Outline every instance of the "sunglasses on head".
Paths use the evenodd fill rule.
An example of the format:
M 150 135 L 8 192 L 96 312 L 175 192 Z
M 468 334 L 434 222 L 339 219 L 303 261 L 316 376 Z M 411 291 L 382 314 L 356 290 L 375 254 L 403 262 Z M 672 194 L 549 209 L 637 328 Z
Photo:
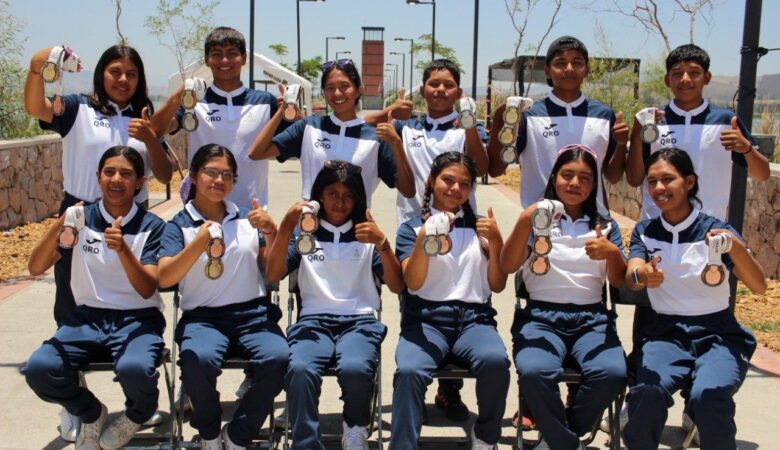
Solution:
M 328 70 L 335 66 L 339 67 L 346 66 L 354 66 L 353 60 L 347 58 L 345 59 L 341 59 L 324 62 L 321 66 L 321 70 L 324 71 Z
M 359 174 L 361 173 L 361 167 L 345 161 L 339 160 L 326 160 L 324 163 L 324 167 L 330 170 L 344 170 L 348 173 Z

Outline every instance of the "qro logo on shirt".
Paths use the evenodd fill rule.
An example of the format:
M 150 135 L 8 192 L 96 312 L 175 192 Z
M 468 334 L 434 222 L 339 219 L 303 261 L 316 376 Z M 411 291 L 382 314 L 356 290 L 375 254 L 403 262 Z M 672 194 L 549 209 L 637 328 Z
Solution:
M 319 262 L 325 261 L 325 256 L 323 253 L 317 254 L 318 252 L 322 252 L 322 248 L 318 247 L 316 247 L 313 253 L 306 255 L 308 261 L 312 262 L 317 261 L 321 261 Z
M 94 254 L 96 255 L 100 253 L 100 249 L 99 247 L 90 245 L 98 242 L 101 242 L 99 238 L 94 240 L 87 240 L 87 244 L 82 245 L 82 249 L 85 253 Z
M 215 112 L 216 113 L 220 111 L 216 108 L 215 110 L 209 111 L 206 112 L 207 115 L 206 120 L 208 122 L 217 122 L 221 121 L 221 116 L 214 116 Z
M 677 142 L 676 138 L 672 136 L 675 132 L 676 131 L 671 130 L 661 135 L 659 140 L 659 144 L 661 145 L 676 144 Z
M 420 139 L 424 136 L 420 135 L 419 135 L 414 137 L 413 136 L 412 140 L 407 143 L 407 147 L 408 149 L 419 148 L 423 147 L 423 143 Z
M 331 149 L 330 139 L 326 138 L 320 138 L 315 141 L 314 146 L 316 148 L 321 148 L 327 150 Z
M 559 136 L 560 132 L 554 129 L 558 124 L 554 123 L 552 123 L 552 124 L 544 128 L 542 135 L 546 138 L 552 137 Z
M 98 116 L 93 122 L 93 126 L 97 128 L 111 128 L 110 122 L 109 122 L 108 118 L 107 118 L 103 116 Z

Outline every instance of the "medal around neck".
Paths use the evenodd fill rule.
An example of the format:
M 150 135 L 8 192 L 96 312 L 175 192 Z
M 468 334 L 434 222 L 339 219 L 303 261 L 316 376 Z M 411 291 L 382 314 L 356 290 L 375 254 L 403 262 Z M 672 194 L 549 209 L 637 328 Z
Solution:
M 515 125 L 520 122 L 521 114 L 531 108 L 533 104 L 533 100 L 529 98 L 514 96 L 509 96 L 506 101 L 506 106 L 503 115 L 504 124 Z
M 705 239 L 708 246 L 708 261 L 701 273 L 701 278 L 704 284 L 711 287 L 716 287 L 723 283 L 726 278 L 726 276 L 722 261 L 722 254 L 727 253 L 731 248 L 733 243 L 730 235 L 725 233 L 709 236 Z
M 224 266 L 221 259 L 225 252 L 225 244 L 223 238 L 223 231 L 221 225 L 213 222 L 208 228 L 210 239 L 207 245 L 207 252 L 208 260 L 205 269 L 205 275 L 210 279 L 214 280 L 220 277 L 224 271 Z
M 64 222 L 57 235 L 57 243 L 59 248 L 66 249 L 72 249 L 78 240 L 78 233 L 85 225 L 85 221 L 84 206 L 72 206 L 66 209 Z
M 423 250 L 427 256 L 431 256 L 444 255 L 450 252 L 452 248 L 452 242 L 449 234 L 454 223 L 454 214 L 446 212 L 440 212 L 429 217 L 424 224 L 425 234 L 422 244 Z
M 459 100 L 459 109 L 460 109 L 458 117 L 460 127 L 464 129 L 470 129 L 476 126 L 477 122 L 476 113 L 476 102 L 470 97 L 464 97 Z
M 304 255 L 308 255 L 314 253 L 316 250 L 316 241 L 315 237 L 311 234 L 303 233 L 296 238 L 295 243 L 295 247 L 299 254 Z
M 320 208 L 320 204 L 316 201 L 309 201 L 302 207 L 302 211 L 299 220 L 299 226 L 302 233 L 312 234 L 312 233 L 316 232 L 319 227 L 318 212 Z
M 194 111 L 186 111 L 182 118 L 182 127 L 185 131 L 190 132 L 197 130 L 199 123 Z
M 656 108 L 652 107 L 641 109 L 636 115 L 637 120 L 641 125 L 640 136 L 643 143 L 650 144 L 657 141 L 660 136 L 659 130 L 655 122 Z
M 197 77 L 187 78 L 184 82 L 184 89 L 181 100 L 182 107 L 186 109 L 194 109 L 198 101 L 204 98 L 207 87 L 205 80 Z
M 296 120 L 300 111 L 298 102 L 301 95 L 301 86 L 297 84 L 289 84 L 286 88 L 283 98 L 283 117 L 285 121 L 292 122 Z

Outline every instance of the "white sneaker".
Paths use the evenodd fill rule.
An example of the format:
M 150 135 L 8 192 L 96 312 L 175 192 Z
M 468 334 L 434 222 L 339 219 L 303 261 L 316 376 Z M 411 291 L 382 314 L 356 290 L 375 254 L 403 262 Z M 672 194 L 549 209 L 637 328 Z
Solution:
M 682 428 L 687 438 L 688 433 L 695 427 L 695 424 L 690 416 L 683 410 L 682 417 Z M 699 432 L 697 428 L 693 438 L 693 442 L 697 445 L 700 445 Z
M 229 422 L 224 425 L 220 434 L 224 446 L 224 450 L 245 450 L 247 447 L 240 446 L 232 442 L 228 434 L 228 428 Z
M 80 418 L 71 414 L 63 407 L 59 413 L 60 417 L 60 422 L 59 429 L 61 438 L 66 441 L 71 443 L 76 441 L 77 436 L 80 424 Z
M 237 389 L 235 393 L 236 397 L 239 399 L 243 399 L 244 396 L 248 390 L 252 382 L 252 381 L 248 375 L 245 375 L 245 378 Z
M 279 415 L 275 415 L 274 420 L 274 428 L 276 429 L 285 430 L 287 426 L 288 421 L 288 417 L 287 407 L 285 406 Z
M 221 436 L 216 437 L 216 438 L 208 440 L 201 440 L 201 450 L 222 450 Z
M 100 436 L 107 416 L 107 410 L 106 406 L 100 403 L 101 411 L 99 418 L 95 422 L 89 423 L 81 423 L 75 446 L 76 450 L 101 450 L 99 443 Z
M 620 411 L 619 416 L 620 431 L 622 433 L 627 423 L 628 419 L 627 404 L 624 403 Z M 610 425 L 608 419 L 608 415 L 602 419 L 599 426 L 600 430 L 606 433 L 610 433 Z
M 342 450 L 367 450 L 369 449 L 367 441 L 368 435 L 367 429 L 365 427 L 359 426 L 348 427 L 347 422 L 343 422 Z
M 471 431 L 470 436 L 471 434 L 471 446 L 472 450 L 497 450 L 497 444 L 489 444 L 482 441 L 477 437 L 474 431 L 474 426 L 472 425 Z
M 121 448 L 131 440 L 135 434 L 142 426 L 142 424 L 138 424 L 129 419 L 125 413 L 124 413 L 109 425 L 102 434 L 100 438 L 100 446 L 105 450 L 115 450 Z

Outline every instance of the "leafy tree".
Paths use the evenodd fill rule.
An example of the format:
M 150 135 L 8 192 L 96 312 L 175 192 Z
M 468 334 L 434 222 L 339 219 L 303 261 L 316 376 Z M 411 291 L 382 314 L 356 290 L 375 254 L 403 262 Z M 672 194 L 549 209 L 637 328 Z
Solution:
M 42 133 L 36 122 L 27 114 L 24 105 L 23 97 L 26 69 L 19 61 L 22 56 L 22 46 L 25 40 L 18 36 L 24 24 L 21 20 L 17 19 L 9 10 L 9 4 L 7 0 L 0 0 L 0 21 L 3 25 L 0 29 L 0 81 L 0 134 L 0 139 L 10 139 L 31 136 Z
M 415 67 L 422 73 L 429 64 L 431 59 L 431 52 L 432 34 L 421 34 L 415 41 L 412 47 L 417 63 Z M 459 67 L 462 67 L 453 49 L 442 44 L 436 40 L 435 45 L 436 59 L 447 59 L 453 62 Z M 427 57 L 421 56 L 427 54 Z M 461 72 L 465 72 L 461 68 Z
M 321 70 L 321 66 L 323 62 L 323 58 L 320 56 L 316 56 L 316 57 L 309 59 L 302 60 L 300 64 L 300 74 L 315 85 L 318 85 L 318 78 Z
M 156 14 L 146 18 L 144 25 L 152 35 L 156 37 L 159 43 L 170 50 L 173 54 L 183 78 L 185 61 L 201 54 L 206 37 L 213 27 L 212 22 L 214 8 L 219 5 L 218 1 L 209 2 L 205 4 L 199 1 L 185 0 L 159 0 Z
M 274 43 L 276 44 L 271 44 L 267 47 L 272 50 L 274 53 L 279 59 L 280 63 L 284 65 L 282 58 L 288 54 L 288 49 L 285 44 L 279 43 Z

